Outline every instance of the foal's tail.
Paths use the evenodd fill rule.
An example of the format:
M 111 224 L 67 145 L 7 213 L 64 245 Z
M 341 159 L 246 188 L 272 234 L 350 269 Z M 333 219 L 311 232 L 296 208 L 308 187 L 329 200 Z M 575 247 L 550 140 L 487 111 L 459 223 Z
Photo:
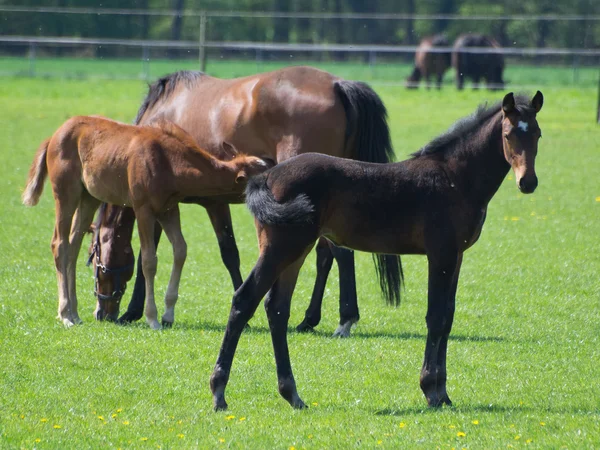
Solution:
M 48 173 L 46 161 L 46 158 L 50 137 L 42 142 L 37 152 L 29 171 L 28 180 L 25 190 L 22 196 L 23 203 L 27 206 L 35 206 L 38 202 L 44 189 L 44 183 Z
M 387 254 L 373 254 L 373 259 L 376 269 L 381 291 L 387 303 L 391 305 L 398 306 L 400 303 L 400 296 L 401 288 L 404 282 L 404 277 L 401 263 L 400 256 Z
M 338 80 L 334 84 L 334 90 L 339 96 L 345 109 L 347 121 L 346 130 L 346 144 L 354 136 L 353 149 L 347 149 L 348 153 L 345 157 L 367 162 L 386 163 L 394 160 L 395 156 L 391 141 L 387 120 L 387 111 L 381 99 L 370 86 L 362 82 Z
M 268 173 L 264 173 L 250 178 L 247 184 L 245 192 L 246 198 L 246 205 L 253 215 L 260 223 L 268 225 L 305 225 L 314 222 L 314 207 L 307 195 L 301 194 L 294 198 L 284 203 L 277 202 L 267 184 Z

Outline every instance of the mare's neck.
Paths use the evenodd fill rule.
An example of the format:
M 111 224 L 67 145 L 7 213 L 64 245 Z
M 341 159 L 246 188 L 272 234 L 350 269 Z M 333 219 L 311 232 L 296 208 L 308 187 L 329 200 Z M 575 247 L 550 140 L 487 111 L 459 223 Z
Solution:
M 453 182 L 462 188 L 468 198 L 482 207 L 486 207 L 501 185 L 510 168 L 504 156 L 502 137 L 502 125 L 500 114 L 496 114 L 476 132 L 466 139 L 461 139 L 460 147 L 453 152 L 453 157 L 448 160 L 448 165 L 453 175 Z

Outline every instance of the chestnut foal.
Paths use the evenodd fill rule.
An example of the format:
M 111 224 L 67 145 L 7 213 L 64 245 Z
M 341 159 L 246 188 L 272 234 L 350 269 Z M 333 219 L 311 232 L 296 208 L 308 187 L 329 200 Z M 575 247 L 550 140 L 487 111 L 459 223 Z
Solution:
M 36 205 L 42 193 L 45 179 L 49 175 L 55 201 L 56 222 L 51 245 L 57 272 L 59 302 L 58 317 L 67 327 L 80 323 L 77 306 L 75 268 L 83 236 L 88 229 L 101 202 L 132 207 L 136 215 L 143 258 L 143 269 L 146 280 L 146 321 L 152 329 L 160 329 L 154 297 L 154 280 L 157 266 L 156 247 L 154 241 L 154 225 L 156 221 L 160 223 L 173 247 L 174 259 L 172 271 L 165 298 L 166 309 L 161 321 L 166 326 L 172 324 L 182 268 L 186 257 L 187 247 L 181 231 L 178 203 L 189 197 L 218 195 L 235 191 L 242 193 L 248 177 L 266 170 L 269 166 L 264 160 L 253 156 L 238 155 L 230 161 L 222 161 L 200 148 L 184 130 L 170 122 L 160 119 L 147 126 L 128 125 L 100 117 L 77 116 L 67 120 L 52 136 L 41 144 L 30 169 L 27 186 L 23 195 L 23 204 L 30 206 Z

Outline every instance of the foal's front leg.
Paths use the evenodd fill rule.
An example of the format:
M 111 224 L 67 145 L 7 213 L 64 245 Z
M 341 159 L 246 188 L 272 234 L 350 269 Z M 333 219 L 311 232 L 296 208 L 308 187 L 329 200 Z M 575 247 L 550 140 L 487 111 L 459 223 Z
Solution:
M 454 275 L 458 265 L 459 257 L 456 252 L 441 251 L 433 255 L 428 254 L 429 262 L 428 305 L 426 319 L 428 332 L 423 365 L 420 377 L 421 388 L 425 395 L 429 406 L 436 407 L 451 403 L 446 391 L 446 357 L 447 341 L 452 325 L 454 313 L 454 296 L 452 291 Z
M 187 255 L 187 245 L 181 231 L 179 206 L 176 206 L 162 215 L 158 220 L 172 245 L 173 251 L 173 266 L 168 286 L 165 297 L 165 311 L 162 317 L 162 325 L 166 327 L 171 327 L 174 321 L 174 308 L 178 298 L 178 292 L 182 271 Z
M 138 230 L 141 248 L 142 262 L 142 267 L 145 279 L 146 295 L 146 302 L 145 311 L 146 321 L 151 328 L 157 330 L 162 328 L 157 319 L 157 309 L 154 296 L 154 284 L 157 268 L 157 262 L 156 247 L 154 241 L 154 226 L 157 219 L 148 207 L 138 209 L 134 209 L 138 225 Z

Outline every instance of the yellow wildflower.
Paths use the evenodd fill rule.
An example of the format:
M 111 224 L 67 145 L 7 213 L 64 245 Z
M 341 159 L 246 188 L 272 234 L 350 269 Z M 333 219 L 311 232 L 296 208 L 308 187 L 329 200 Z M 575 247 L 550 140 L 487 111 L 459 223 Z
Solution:
M 230 420 L 235 419 L 235 416 L 233 415 L 229 415 L 225 417 L 226 420 Z
M 295 450 L 297 449 L 293 446 L 291 446 L 290 445 L 289 450 Z
M 225 439 L 224 438 L 220 438 L 218 439 L 220 443 L 224 443 L 225 441 Z
M 181 438 L 180 439 L 184 438 L 184 434 L 180 433 L 176 435 L 178 436 L 177 437 Z
M 547 424 L 544 422 L 540 422 L 541 427 L 542 426 L 545 426 Z
M 149 439 L 147 437 L 143 437 L 139 439 L 142 441 L 146 441 Z
M 20 418 L 23 419 L 26 417 L 24 415 L 20 415 Z
M 533 439 L 527 439 L 526 442 L 528 444 L 532 443 L 533 441 Z
M 122 412 L 122 408 L 118 408 L 116 411 L 117 413 L 121 413 Z
M 318 406 L 318 403 L 316 402 L 312 402 L 312 406 Z
M 49 420 L 46 418 L 41 418 L 40 421 L 45 423 L 46 422 Z
M 123 425 L 128 425 L 131 423 L 128 421 L 123 421 L 123 423 L 122 421 Z
M 377 444 L 380 445 L 382 444 L 382 440 L 377 440 Z
M 98 418 L 98 419 L 102 421 L 105 421 L 105 418 L 102 416 L 100 415 L 96 417 Z
M 465 437 L 466 435 L 466 433 L 464 432 L 458 432 L 457 435 L 457 437 Z
M 449 425 L 450 430 L 451 429 L 455 429 L 456 427 L 453 425 Z
M 56 429 L 60 429 L 63 427 L 60 425 L 56 424 L 52 427 Z
M 239 420 L 241 422 L 246 420 L 246 417 L 240 417 Z
M 511 217 L 511 221 L 518 221 L 519 219 L 519 217 Z
M 520 435 L 516 435 L 514 438 L 516 440 L 518 440 L 522 437 Z
M 181 425 L 183 422 L 183 420 L 179 420 L 178 419 L 177 424 Z
M 595 198 L 596 203 L 597 202 L 600 202 L 600 196 L 599 196 Z
M 406 423 L 402 422 L 400 422 L 399 425 L 400 428 L 402 428 L 406 427 Z
M 117 417 L 119 415 L 117 413 L 113 413 L 111 416 L 113 419 Z
M 35 441 L 37 443 L 41 442 L 41 439 L 40 438 L 36 438 Z
M 312 433 L 311 435 L 310 433 L 308 436 L 308 439 L 312 439 L 313 437 Z
M 474 420 L 473 419 L 472 424 L 477 425 L 479 424 L 479 421 L 478 420 Z

